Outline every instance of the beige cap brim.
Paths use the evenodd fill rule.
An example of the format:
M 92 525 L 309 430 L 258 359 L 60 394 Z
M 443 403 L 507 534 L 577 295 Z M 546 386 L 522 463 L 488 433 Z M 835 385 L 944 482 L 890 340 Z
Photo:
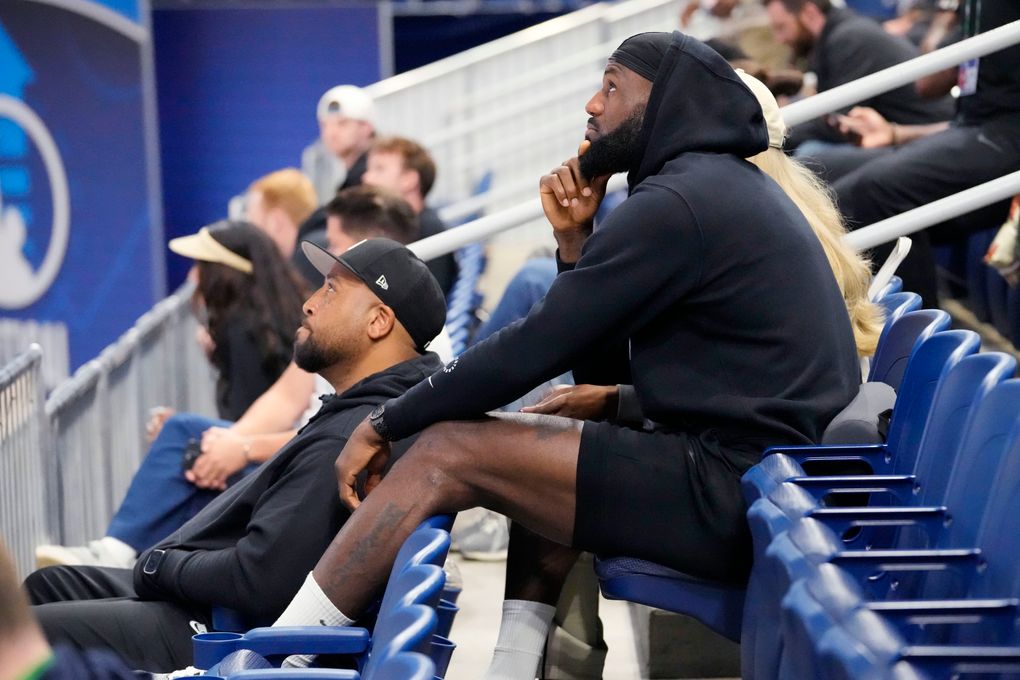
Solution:
M 221 244 L 212 236 L 207 228 L 203 227 L 197 234 L 175 238 L 167 243 L 170 250 L 182 256 L 197 260 L 222 264 L 251 275 L 253 268 L 251 262 L 230 250 Z

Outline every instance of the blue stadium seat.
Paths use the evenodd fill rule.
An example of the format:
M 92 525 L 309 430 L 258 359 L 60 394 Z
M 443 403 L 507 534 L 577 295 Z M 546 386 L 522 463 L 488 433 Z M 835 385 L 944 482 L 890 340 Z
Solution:
M 727 585 L 696 578 L 648 561 L 626 557 L 596 558 L 595 567 L 603 595 L 608 599 L 627 600 L 694 617 L 717 632 L 734 641 L 740 640 L 742 611 L 744 606 L 745 588 L 737 586 Z
M 796 485 L 784 482 L 767 496 L 757 499 L 749 508 L 748 519 L 754 544 L 755 564 L 749 581 L 742 647 L 743 676 L 765 678 L 776 668 L 781 645 L 775 628 L 767 624 L 778 617 L 778 596 L 811 565 L 851 545 L 839 539 L 850 526 L 864 527 L 855 544 L 874 544 L 884 539 L 891 545 L 889 526 L 924 527 L 921 537 L 913 533 L 899 537 L 905 542 L 935 535 L 946 517 L 933 508 L 820 508 L 815 498 Z M 932 408 L 933 417 L 922 446 L 926 454 L 918 460 L 929 480 L 917 485 L 904 498 L 910 506 L 951 504 L 961 505 L 973 488 L 988 488 L 994 479 L 1001 455 L 1003 435 L 1009 431 L 1011 420 L 1003 414 L 1020 401 L 1020 385 L 1002 382 L 1015 371 L 1016 361 L 1007 355 L 992 353 L 965 357 L 945 376 Z M 784 533 L 802 516 L 810 516 L 827 525 L 808 525 L 823 536 L 807 543 L 816 547 L 809 556 Z M 866 485 L 867 477 L 858 477 L 858 489 L 881 489 L 881 484 Z M 966 429 L 967 435 L 961 444 L 959 433 Z M 929 470 L 921 459 L 933 461 Z M 818 545 L 828 545 L 827 552 Z M 952 470 L 952 481 L 946 479 Z
M 240 671 L 227 676 L 231 680 L 309 680 L 318 679 L 341 680 L 422 680 L 433 677 L 436 668 L 426 654 L 429 648 L 435 624 L 435 611 L 423 605 L 399 607 L 380 619 L 366 665 L 361 673 L 353 670 L 260 668 Z
M 920 310 L 922 303 L 921 297 L 917 294 L 912 292 L 896 292 L 884 296 L 877 301 L 885 313 L 885 319 L 879 342 L 881 343 L 891 328 L 893 323 L 906 313 Z
M 965 357 L 975 353 L 980 345 L 980 338 L 971 331 L 954 330 L 941 332 L 922 342 L 907 368 L 890 424 L 887 443 L 880 445 L 856 446 L 820 446 L 774 447 L 767 450 L 761 462 L 748 470 L 741 479 L 744 498 L 749 507 L 759 498 L 768 494 L 778 483 L 806 476 L 804 465 L 827 465 L 851 463 L 866 463 L 874 473 L 906 474 L 913 472 L 937 386 L 943 375 Z M 823 491 L 828 489 L 826 480 L 805 481 L 805 485 L 812 485 Z
M 880 302 L 887 296 L 893 294 L 901 292 L 903 284 L 902 280 L 900 277 L 893 275 L 889 281 L 878 293 L 875 297 L 875 301 Z
M 919 310 L 905 314 L 894 322 L 881 339 L 871 364 L 871 370 L 867 380 L 885 382 L 898 391 L 902 377 L 911 354 L 923 341 L 935 333 L 949 328 L 950 316 L 942 310 Z
M 249 650 L 265 657 L 282 658 L 292 654 L 346 654 L 355 656 L 360 666 L 367 670 L 366 660 L 371 663 L 373 650 L 394 649 L 413 639 L 417 646 L 412 650 L 428 654 L 436 620 L 435 610 L 445 577 L 442 568 L 429 564 L 407 566 L 397 579 L 388 584 L 384 607 L 380 611 L 373 634 L 361 628 L 308 626 L 255 628 L 244 634 L 210 633 L 195 635 L 195 663 L 197 667 L 210 668 L 221 662 L 226 655 L 239 650 Z M 425 621 L 419 621 L 420 616 L 411 617 L 403 612 L 419 609 L 429 612 Z M 427 624 L 428 636 L 423 642 L 414 637 Z M 401 626 L 411 626 L 407 632 L 401 633 Z M 403 647 L 399 651 L 410 651 Z

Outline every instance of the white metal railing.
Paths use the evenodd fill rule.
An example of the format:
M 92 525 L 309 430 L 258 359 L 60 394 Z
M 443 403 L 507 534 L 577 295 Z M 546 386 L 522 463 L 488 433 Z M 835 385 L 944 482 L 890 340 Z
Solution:
M 842 108 L 887 90 L 894 89 L 924 76 L 1020 42 L 1020 20 L 920 57 L 787 106 L 782 109 L 785 122 L 791 126 Z M 958 215 L 980 208 L 1017 193 L 1015 180 L 1008 177 L 977 187 L 879 223 L 881 229 L 869 231 L 871 227 L 854 232 L 860 235 L 850 242 L 865 248 L 914 232 Z M 532 198 L 500 211 L 419 241 L 409 247 L 423 259 L 433 258 L 456 250 L 464 245 L 496 235 L 542 217 L 541 203 L 536 196 L 539 173 L 532 178 Z M 625 179 L 618 175 L 610 180 L 609 191 L 625 188 Z M 958 202 L 957 212 L 948 212 Z M 873 241 L 879 233 L 883 240 Z
M 44 398 L 44 386 L 40 377 L 44 351 L 37 345 L 0 370 L 0 533 L 13 551 L 19 570 L 26 574 L 33 564 L 33 547 L 50 539 L 76 544 L 102 536 L 146 449 L 143 431 L 150 407 L 161 405 L 212 415 L 215 411 L 212 368 L 194 341 L 196 326 L 189 304 L 191 288 L 187 285 L 143 315 L 132 328 Z
M 47 428 L 43 413 L 44 389 L 42 374 L 43 353 L 39 344 L 34 344 L 0 370 L 0 537 L 8 548 L 20 573 L 27 574 L 34 562 L 33 551 L 36 544 L 46 541 L 50 534 L 47 520 L 54 515 L 47 506 L 47 500 L 53 497 L 47 485 L 50 477 L 45 453 L 47 449 Z
M 992 53 L 1020 42 L 1020 21 L 1016 21 L 872 74 L 783 107 L 784 121 L 791 127 L 866 99 L 913 82 L 920 78 L 957 65 L 965 61 Z
M 392 131 L 422 141 L 435 158 L 439 173 L 430 199 L 440 206 L 471 195 L 473 185 L 484 175 L 492 171 L 492 191 L 472 199 L 470 207 L 452 205 L 450 221 L 478 212 L 511 206 L 530 196 L 536 177 L 574 152 L 578 140 L 571 141 L 570 131 L 582 131 L 585 118 L 584 103 L 598 85 L 607 54 L 624 38 L 639 31 L 674 29 L 683 0 L 631 0 L 627 2 L 597 4 L 370 86 L 379 114 L 378 127 L 384 132 Z
M 855 249 L 864 250 L 959 216 L 1020 194 L 1020 170 L 901 214 L 886 219 L 850 233 L 845 238 Z

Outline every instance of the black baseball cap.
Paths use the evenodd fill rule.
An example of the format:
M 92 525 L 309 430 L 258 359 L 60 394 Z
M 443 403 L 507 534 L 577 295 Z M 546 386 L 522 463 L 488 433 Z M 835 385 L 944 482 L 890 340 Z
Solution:
M 339 264 L 356 276 L 385 304 L 391 308 L 416 345 L 417 351 L 424 352 L 427 344 L 442 331 L 446 316 L 446 302 L 440 285 L 424 263 L 409 249 L 397 242 L 386 238 L 373 238 L 356 243 L 338 257 L 306 239 L 301 244 L 304 255 L 323 276 L 328 276 L 334 265 Z

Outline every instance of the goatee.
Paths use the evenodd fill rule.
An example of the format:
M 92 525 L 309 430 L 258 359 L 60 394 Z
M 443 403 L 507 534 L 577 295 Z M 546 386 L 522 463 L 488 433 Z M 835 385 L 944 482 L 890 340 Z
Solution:
M 628 171 L 637 166 L 641 158 L 643 150 L 639 148 L 645 108 L 641 107 L 625 120 L 614 130 L 593 141 L 585 154 L 579 157 L 579 169 L 584 177 L 591 180 L 597 177 Z

